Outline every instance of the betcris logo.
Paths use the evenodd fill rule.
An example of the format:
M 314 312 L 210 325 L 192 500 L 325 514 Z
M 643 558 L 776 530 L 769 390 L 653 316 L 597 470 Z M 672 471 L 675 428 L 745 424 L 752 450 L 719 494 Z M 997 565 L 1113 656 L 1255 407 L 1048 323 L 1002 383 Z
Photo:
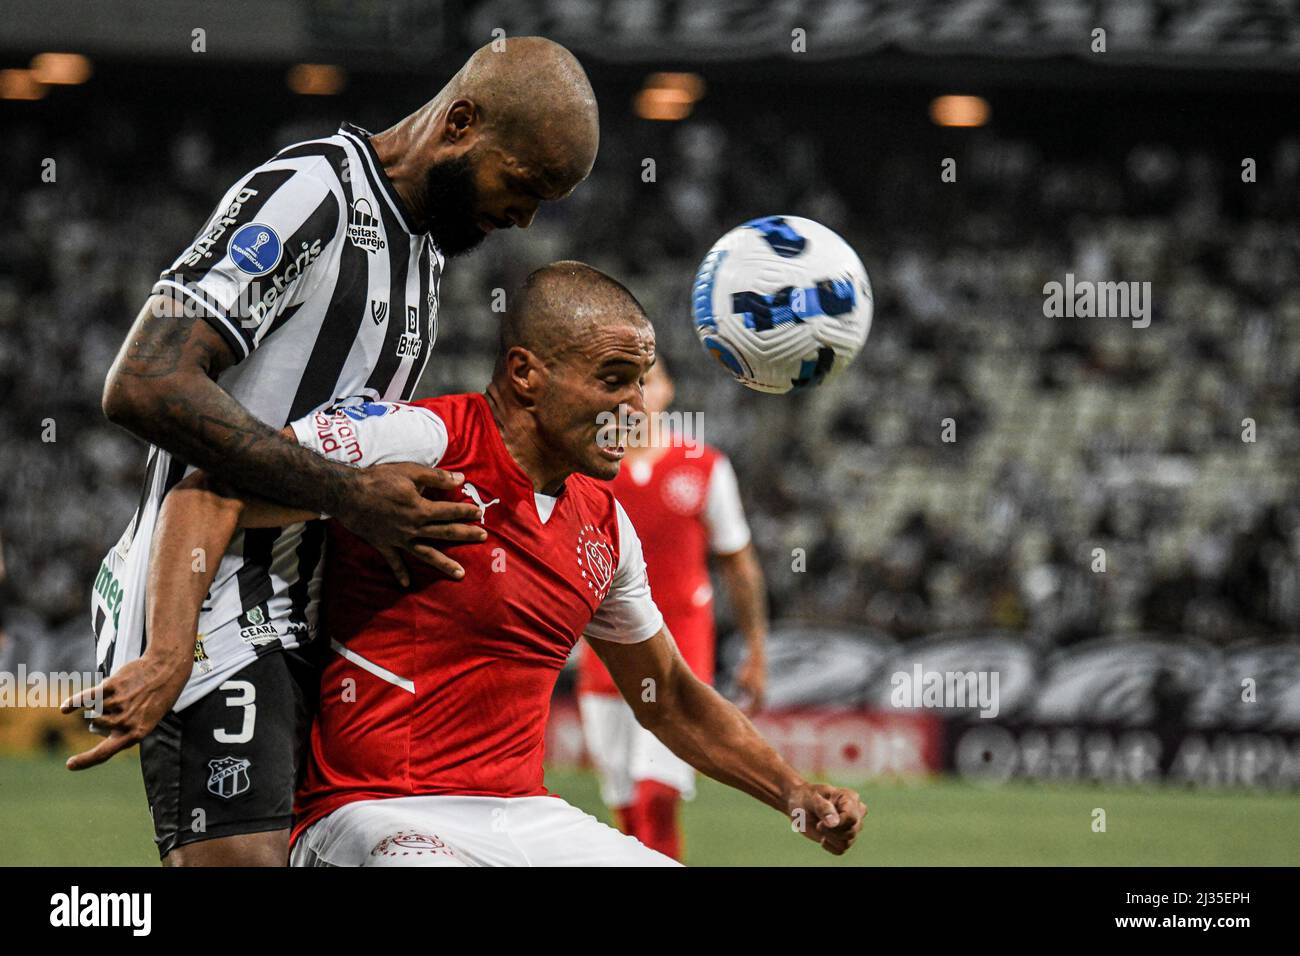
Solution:
M 280 261 L 282 246 L 280 239 L 274 229 L 264 224 L 253 222 L 244 226 L 233 235 L 228 246 L 228 254 L 232 262 L 243 272 L 252 276 L 261 276 L 273 270 Z
M 222 216 L 216 220 L 208 231 L 197 240 L 183 261 L 186 266 L 191 267 L 199 265 L 203 260 L 211 258 L 213 247 L 231 226 L 236 224 L 243 205 L 258 194 L 257 189 L 245 188 L 240 191 L 232 201 Z
M 277 253 L 277 257 L 282 260 L 269 280 L 262 282 L 252 282 L 241 292 L 237 306 L 231 311 L 240 315 L 240 326 L 247 329 L 257 328 L 267 317 L 289 288 L 320 255 L 322 250 L 321 239 L 316 239 L 309 245 L 304 241 L 297 255 L 292 258 L 285 258 Z M 245 309 L 244 302 L 252 302 Z

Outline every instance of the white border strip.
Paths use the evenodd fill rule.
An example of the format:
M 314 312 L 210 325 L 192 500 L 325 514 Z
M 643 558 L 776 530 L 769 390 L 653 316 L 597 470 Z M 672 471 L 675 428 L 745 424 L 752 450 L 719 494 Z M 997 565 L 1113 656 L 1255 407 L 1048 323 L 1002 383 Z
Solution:
M 243 337 L 228 317 L 215 309 L 199 295 L 185 285 L 170 279 L 160 279 L 155 282 L 150 294 L 156 293 L 161 286 L 173 289 L 181 293 L 188 299 L 197 303 L 210 315 L 221 321 L 230 331 L 243 350 L 243 358 L 247 358 L 251 353 L 249 348 Z
M 372 662 L 345 647 L 336 640 L 331 639 L 331 649 L 350 662 L 371 674 L 414 695 L 415 691 L 414 682 L 403 678 Z

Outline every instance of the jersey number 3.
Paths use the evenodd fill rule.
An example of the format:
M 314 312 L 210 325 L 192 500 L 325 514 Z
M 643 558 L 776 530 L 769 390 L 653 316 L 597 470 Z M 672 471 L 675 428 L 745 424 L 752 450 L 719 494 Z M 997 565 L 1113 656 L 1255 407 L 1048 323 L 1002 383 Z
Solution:
M 215 728 L 213 734 L 215 740 L 221 743 L 240 744 L 250 742 L 254 736 L 256 713 L 256 686 L 249 681 L 237 680 L 229 680 L 219 686 L 222 692 L 233 691 L 233 695 L 226 698 L 226 706 L 242 708 L 243 712 L 241 726 L 237 732 L 232 733 L 222 728 Z

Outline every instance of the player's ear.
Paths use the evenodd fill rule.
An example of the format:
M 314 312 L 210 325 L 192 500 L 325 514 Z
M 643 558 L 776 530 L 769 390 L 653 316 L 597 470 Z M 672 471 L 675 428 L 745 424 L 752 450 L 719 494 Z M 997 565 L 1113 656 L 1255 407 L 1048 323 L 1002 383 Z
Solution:
M 473 132 L 477 132 L 481 119 L 477 106 L 469 99 L 461 98 L 454 101 L 447 110 L 443 133 L 444 138 L 449 142 L 456 143 L 461 142 Z
M 513 346 L 508 351 L 505 358 L 505 373 L 511 387 L 522 406 L 530 407 L 536 404 L 545 386 L 547 377 L 544 365 L 536 354 L 521 346 Z

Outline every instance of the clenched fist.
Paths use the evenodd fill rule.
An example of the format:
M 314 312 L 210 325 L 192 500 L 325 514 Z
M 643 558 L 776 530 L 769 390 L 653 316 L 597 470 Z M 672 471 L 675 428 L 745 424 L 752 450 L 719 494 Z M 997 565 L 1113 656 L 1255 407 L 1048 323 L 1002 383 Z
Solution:
M 821 784 L 807 784 L 790 793 L 787 806 L 794 828 L 832 854 L 841 856 L 854 843 L 868 810 L 858 793 L 850 789 Z

